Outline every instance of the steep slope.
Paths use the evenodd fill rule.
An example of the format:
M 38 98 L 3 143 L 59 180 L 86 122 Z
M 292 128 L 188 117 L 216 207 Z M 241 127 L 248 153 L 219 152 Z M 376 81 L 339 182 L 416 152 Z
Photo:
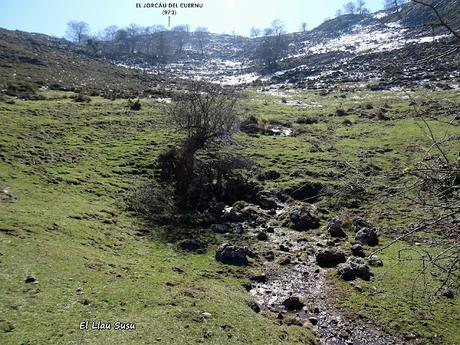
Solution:
M 8 83 L 30 83 L 40 86 L 63 90 L 77 90 L 84 89 L 90 93 L 111 90 L 128 95 L 135 94 L 145 89 L 154 87 L 159 83 L 164 82 L 166 78 L 158 76 L 147 76 L 137 70 L 118 67 L 108 61 L 88 56 L 74 45 L 68 41 L 41 34 L 29 33 L 0 29 L 0 89 L 4 89 Z

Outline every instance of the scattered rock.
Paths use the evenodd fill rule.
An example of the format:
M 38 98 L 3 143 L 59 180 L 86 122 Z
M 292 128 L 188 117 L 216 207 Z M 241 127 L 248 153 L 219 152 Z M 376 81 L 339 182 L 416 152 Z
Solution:
M 351 247 L 351 251 L 354 256 L 360 257 L 364 258 L 365 257 L 365 253 L 363 248 L 361 244 L 357 243 Z
M 383 261 L 376 255 L 372 255 L 367 259 L 369 264 L 369 265 L 375 267 L 379 266 L 383 266 Z
M 290 250 L 290 248 L 289 247 L 282 244 L 279 245 L 279 250 L 285 252 L 289 252 Z
M 345 253 L 341 250 L 337 248 L 330 248 L 320 251 L 316 254 L 316 260 L 319 266 L 325 268 L 336 267 L 338 264 L 347 262 L 346 261 L 346 257 Z
M 256 203 L 265 209 L 275 209 L 279 206 L 278 205 L 276 201 L 276 195 L 275 196 L 273 192 L 262 191 L 256 194 Z
M 242 223 L 236 223 L 232 225 L 233 230 L 235 233 L 236 234 L 240 235 L 244 233 L 244 227 Z
M 179 245 L 182 250 L 195 252 L 199 253 L 203 253 L 206 251 L 206 247 L 207 247 L 206 243 L 200 240 L 194 239 L 185 239 L 179 243 Z
M 213 224 L 211 228 L 212 228 L 212 230 L 218 233 L 223 234 L 228 233 L 230 230 L 230 226 L 226 224 Z
M 212 314 L 208 312 L 202 312 L 201 315 L 203 318 L 211 318 L 212 316 Z
M 342 237 L 346 237 L 346 233 L 344 231 L 342 227 L 342 221 L 338 218 L 336 217 L 332 219 L 327 226 L 327 229 L 331 237 L 336 237 L 334 238 Z
M 290 296 L 292 297 L 288 297 L 285 301 L 284 299 L 283 303 L 282 303 L 287 310 L 302 310 L 302 309 L 305 305 L 299 298 L 295 296 Z
M 290 264 L 291 262 L 291 260 L 289 256 L 283 256 L 285 257 L 281 257 L 278 261 L 278 264 L 282 266 L 285 266 Z
M 223 220 L 231 223 L 238 222 L 240 222 L 242 219 L 241 215 L 237 211 L 234 207 L 232 207 L 230 208 L 224 209 L 224 214 L 223 212 L 222 218 Z
M 449 289 L 444 289 L 446 290 L 441 291 L 441 295 L 449 299 L 453 299 L 455 296 L 454 297 L 454 293 L 453 291 Z
M 368 266 L 367 266 L 362 258 L 349 258 L 346 263 L 341 263 L 338 267 L 337 272 L 344 280 L 348 281 L 356 279 L 357 277 L 367 281 L 369 281 L 372 275 L 373 275 L 370 271 Z
M 240 213 L 241 219 L 243 221 L 251 221 L 256 223 L 257 224 L 264 224 L 267 217 L 266 213 L 261 209 L 258 207 L 254 205 L 248 205 L 242 209 Z
M 319 223 L 319 218 L 317 214 L 316 208 L 314 205 L 306 204 L 301 205 L 297 205 L 291 208 L 288 213 L 288 217 L 285 219 L 284 226 L 287 226 L 295 230 L 302 231 L 318 228 L 320 224 Z
M 252 275 L 250 279 L 253 281 L 260 283 L 265 283 L 267 280 L 267 276 L 263 273 L 256 273 Z
M 268 233 L 272 233 L 272 235 L 275 231 L 273 227 L 271 226 L 270 226 L 266 228 L 266 232 Z
M 324 187 L 322 184 L 318 183 L 309 182 L 305 182 L 300 185 L 295 186 L 285 190 L 285 193 L 291 197 L 296 200 L 311 202 L 315 202 L 318 201 L 319 194 L 321 193 Z
M 364 227 L 371 228 L 373 227 L 367 220 L 362 217 L 357 216 L 352 219 L 352 226 L 355 232 L 356 232 L 362 228 Z
M 271 251 L 267 252 L 264 255 L 265 259 L 268 261 L 273 261 L 275 258 L 275 256 L 273 252 Z
M 366 228 L 361 228 L 356 234 L 355 238 L 355 242 L 362 244 L 366 244 L 370 246 L 375 246 L 379 244 L 379 239 L 378 237 L 379 235 L 376 229 L 372 228 L 370 228 L 364 227 Z
M 28 275 L 25 280 L 25 283 L 30 284 L 37 284 L 38 282 L 38 280 L 32 275 Z
M 259 232 L 257 236 L 257 239 L 263 241 L 269 240 L 268 239 L 268 235 L 264 232 Z
M 316 317 L 312 316 L 310 317 L 308 318 L 310 319 L 308 319 L 312 325 L 317 325 L 318 323 L 318 319 Z
M 251 254 L 247 247 L 242 247 L 234 246 L 227 243 L 222 245 L 217 248 L 215 258 L 216 260 L 225 264 L 241 266 L 248 265 L 249 261 L 248 262 L 247 256 Z

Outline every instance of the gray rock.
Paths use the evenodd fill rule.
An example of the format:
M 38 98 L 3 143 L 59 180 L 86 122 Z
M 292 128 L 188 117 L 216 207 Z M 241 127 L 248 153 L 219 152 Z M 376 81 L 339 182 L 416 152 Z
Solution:
M 212 227 L 213 230 L 218 233 L 223 234 L 228 233 L 230 230 L 230 226 L 226 224 L 213 224 Z
M 285 300 L 282 303 L 287 310 L 302 310 L 302 308 L 306 305 L 298 298 L 300 297 L 292 296 L 290 297 L 289 297 Z
M 365 257 L 365 253 L 363 248 L 361 244 L 357 243 L 351 247 L 351 251 L 354 256 L 361 257 Z
M 258 207 L 254 205 L 249 205 L 245 207 L 240 211 L 241 219 L 243 221 L 253 222 L 256 224 L 260 225 L 264 224 L 268 217 L 264 211 Z
M 375 246 L 379 244 L 379 237 L 378 239 L 379 234 L 375 228 L 368 228 L 364 227 L 366 228 L 361 228 L 356 234 L 355 238 L 355 242 L 362 244 L 366 244 L 370 246 Z
M 318 319 L 316 317 L 312 316 L 308 318 L 310 319 L 309 320 L 312 325 L 317 325 L 318 323 Z
M 441 291 L 441 295 L 444 297 L 445 297 L 449 299 L 453 299 L 455 296 L 454 292 L 450 289 L 445 289 Z
M 355 232 L 359 231 L 360 229 L 365 227 L 368 228 L 372 228 L 373 226 L 367 220 L 362 217 L 357 216 L 352 219 L 352 228 L 353 228 Z
M 376 255 L 371 255 L 368 259 L 368 261 L 369 265 L 375 267 L 379 266 L 383 266 L 383 261 Z
M 247 256 L 251 256 L 252 253 L 250 251 L 247 247 L 242 247 L 234 246 L 230 244 L 226 243 L 227 244 L 223 244 L 217 248 L 215 258 L 216 260 L 225 264 L 240 266 L 248 265 L 249 261 L 248 262 Z
M 338 265 L 337 271 L 341 278 L 347 281 L 350 281 L 356 279 L 356 272 L 353 266 L 349 263 L 342 263 Z
M 38 282 L 38 280 L 32 275 L 28 275 L 25 280 L 25 283 L 30 284 L 37 284 Z
M 223 212 L 222 218 L 223 220 L 231 223 L 243 221 L 242 220 L 241 214 L 234 208 L 232 208 Z
M 346 261 L 346 257 L 345 253 L 341 250 L 337 248 L 330 248 L 323 250 L 319 251 L 316 255 L 316 260 L 319 266 L 325 268 L 336 267 L 338 264 L 347 262 Z
M 273 193 L 265 191 L 263 191 L 256 194 L 256 203 L 265 209 L 275 209 L 279 206 L 278 205 L 276 201 L 276 197 Z
M 337 271 L 340 276 L 345 280 L 349 281 L 358 278 L 360 278 L 364 280 L 369 281 L 372 275 L 373 275 L 370 271 L 368 266 L 367 266 L 362 258 L 349 258 L 346 262 L 339 265 Z
M 185 239 L 179 243 L 179 245 L 182 250 L 195 252 L 199 253 L 203 253 L 206 251 L 206 247 L 207 247 L 206 243 L 200 240 L 194 239 Z
M 315 206 L 308 204 L 304 204 L 304 205 L 292 207 L 289 211 L 288 216 L 289 221 L 288 225 L 295 230 L 302 231 L 318 228 L 320 224 L 319 219 Z
M 327 229 L 331 237 L 335 237 L 337 238 L 342 237 L 346 237 L 346 233 L 344 231 L 342 227 L 342 221 L 338 218 L 336 217 L 332 219 L 327 226 Z
M 235 233 L 240 235 L 244 233 L 244 225 L 241 223 L 236 223 L 232 225 L 233 230 Z
M 263 241 L 269 240 L 268 239 L 268 235 L 264 232 L 259 232 L 257 236 L 257 239 Z

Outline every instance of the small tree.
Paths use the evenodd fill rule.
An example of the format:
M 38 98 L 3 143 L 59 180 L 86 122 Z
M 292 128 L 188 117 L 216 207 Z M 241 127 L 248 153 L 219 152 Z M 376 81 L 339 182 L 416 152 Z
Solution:
M 353 2 L 349 1 L 344 6 L 344 12 L 347 14 L 354 14 L 356 11 L 356 6 Z
M 116 25 L 112 25 L 105 28 L 102 36 L 105 41 L 107 41 L 111 42 L 115 41 L 116 35 L 119 29 Z
M 366 4 L 364 0 L 357 0 L 356 3 L 356 7 L 357 13 L 361 14 L 365 14 L 369 12 L 369 11 L 365 6 Z
M 196 156 L 198 151 L 209 149 L 212 145 L 228 142 L 239 129 L 239 120 L 236 109 L 238 95 L 232 91 L 218 86 L 201 83 L 195 83 L 190 91 L 177 98 L 167 109 L 169 117 L 178 130 L 185 135 L 180 150 L 173 149 L 162 158 L 162 179 L 175 183 L 176 195 L 185 206 L 189 206 L 197 187 L 193 182 L 200 177 L 196 173 Z
M 302 22 L 301 25 L 301 31 L 304 32 L 305 32 L 307 27 L 307 23 L 306 22 Z
M 399 7 L 408 1 L 406 0 L 384 0 L 384 8 L 387 9 L 395 8 Z
M 67 23 L 67 28 L 66 37 L 70 39 L 72 41 L 78 44 L 81 44 L 86 36 L 88 36 L 89 32 L 89 26 L 86 22 L 80 21 L 71 21 Z
M 256 27 L 252 27 L 250 30 L 250 37 L 255 38 L 255 37 L 259 37 L 261 34 L 261 29 L 260 29 Z
M 179 25 L 172 28 L 172 33 L 174 44 L 176 48 L 176 53 L 177 55 L 181 55 L 183 51 L 183 49 L 189 38 L 190 29 L 188 25 Z
M 198 47 L 200 49 L 201 55 L 202 56 L 204 56 L 204 50 L 208 42 L 209 34 L 209 32 L 207 28 L 205 27 L 197 27 L 195 31 L 195 35 Z
M 285 31 L 285 25 L 278 19 L 273 21 L 271 27 L 265 29 L 264 34 L 265 38 L 257 48 L 255 53 L 257 58 L 264 62 L 265 66 L 269 71 L 277 69 L 277 62 L 279 59 L 288 48 L 288 41 L 286 36 L 284 35 Z

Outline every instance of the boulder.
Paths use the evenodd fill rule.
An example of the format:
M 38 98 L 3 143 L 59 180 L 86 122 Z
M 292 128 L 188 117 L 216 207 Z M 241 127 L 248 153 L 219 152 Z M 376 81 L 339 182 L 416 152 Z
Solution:
M 243 234 L 244 230 L 244 227 L 242 223 L 236 223 L 232 225 L 232 228 L 235 233 L 240 235 Z
M 223 244 L 217 248 L 215 258 L 216 260 L 225 264 L 240 266 L 248 265 L 249 261 L 248 262 L 247 256 L 251 256 L 252 253 L 250 251 L 247 247 L 243 247 L 235 246 L 227 243 Z
M 206 251 L 206 247 L 207 247 L 206 243 L 200 240 L 194 239 L 185 239 L 179 243 L 179 246 L 182 250 L 195 252 L 199 253 L 203 253 Z
M 305 204 L 297 204 L 289 209 L 283 225 L 299 231 L 304 231 L 312 229 L 318 228 L 320 224 L 315 205 Z
M 352 227 L 356 233 L 358 231 L 363 227 L 372 228 L 373 226 L 367 220 L 362 217 L 357 216 L 352 219 Z
M 282 303 L 285 308 L 290 311 L 295 310 L 302 310 L 302 308 L 306 305 L 298 298 L 300 297 L 292 296 L 290 297 L 289 297 L 285 300 Z
M 268 240 L 268 237 L 267 233 L 263 232 L 259 232 L 257 236 L 257 239 L 261 241 L 265 241 Z
M 322 191 L 324 187 L 323 185 L 319 183 L 309 182 L 305 182 L 300 185 L 295 186 L 285 190 L 285 193 L 294 199 L 297 200 L 309 202 L 315 202 L 319 199 L 319 195 Z
M 341 263 L 345 263 L 346 261 L 346 257 L 345 253 L 341 250 L 337 248 L 327 248 L 327 249 L 319 251 L 316 255 L 316 260 L 319 266 L 325 268 L 335 267 Z
M 369 265 L 375 267 L 379 266 L 383 266 L 383 261 L 376 255 L 372 255 L 367 259 L 369 264 Z
M 344 263 L 339 264 L 337 271 L 340 276 L 345 280 L 349 281 L 358 278 L 360 278 L 364 280 L 369 281 L 372 275 L 373 275 L 370 271 L 368 266 L 367 266 L 362 258 L 358 258 L 350 258 Z
M 276 201 L 276 196 L 274 192 L 271 192 L 263 191 L 256 194 L 256 203 L 265 209 L 275 209 L 279 206 L 278 205 Z
M 230 226 L 226 224 L 213 224 L 211 227 L 213 231 L 218 232 L 216 233 L 224 234 L 229 232 L 230 230 Z
M 357 243 L 351 247 L 351 251 L 354 256 L 360 257 L 364 258 L 365 257 L 365 253 L 363 248 L 361 244 Z
M 36 277 L 32 275 L 28 275 L 25 280 L 25 283 L 30 284 L 37 284 L 38 282 L 38 281 Z
M 339 218 L 335 217 L 328 223 L 327 228 L 328 231 L 331 237 L 339 238 L 340 237 L 346 237 L 346 233 L 344 231 L 342 227 L 342 222 Z
M 241 219 L 242 222 L 247 221 L 254 222 L 257 224 L 262 225 L 260 224 L 265 224 L 266 219 L 268 218 L 266 214 L 263 210 L 258 207 L 254 205 L 249 205 L 245 207 L 240 211 Z
M 370 246 L 375 246 L 379 244 L 379 237 L 378 239 L 379 234 L 375 228 L 370 228 L 364 227 L 359 230 L 356 234 L 355 238 L 355 242 L 363 245 L 366 244 Z

